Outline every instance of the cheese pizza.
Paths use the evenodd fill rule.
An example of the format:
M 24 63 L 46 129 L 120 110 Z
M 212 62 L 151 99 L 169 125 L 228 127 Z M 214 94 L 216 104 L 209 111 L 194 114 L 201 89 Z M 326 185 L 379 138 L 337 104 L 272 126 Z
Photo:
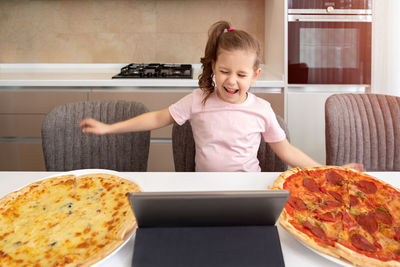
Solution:
M 136 222 L 126 194 L 130 192 L 141 192 L 140 188 L 133 182 L 113 175 L 100 173 L 79 176 L 67 175 L 38 181 L 7 195 L 0 200 L 0 266 L 89 266 L 99 261 L 116 249 L 131 236 L 136 227 Z
M 318 251 L 358 266 L 400 266 L 400 191 L 388 184 L 372 176 L 350 169 L 339 167 L 328 166 L 302 169 L 297 168 L 289 170 L 281 174 L 275 182 L 273 188 L 278 189 L 285 189 L 290 191 L 290 196 L 280 217 L 280 224 L 291 233 L 307 245 Z

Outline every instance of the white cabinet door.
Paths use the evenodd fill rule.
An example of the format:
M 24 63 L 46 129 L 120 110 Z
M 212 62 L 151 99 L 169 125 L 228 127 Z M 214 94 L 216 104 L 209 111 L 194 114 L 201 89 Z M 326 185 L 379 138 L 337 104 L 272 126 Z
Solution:
M 290 136 L 291 143 L 300 149 L 316 161 L 322 164 L 326 164 L 325 133 L 325 100 L 331 95 L 337 93 L 365 93 L 367 88 L 360 86 L 351 86 L 347 87 L 335 86 L 328 86 L 326 87 L 314 87 L 310 88 L 302 87 L 288 89 L 287 98 L 287 120 Z
M 325 164 L 326 155 L 325 154 L 325 118 L 324 107 L 326 99 L 334 93 L 306 93 L 302 92 L 298 93 L 292 92 L 294 93 L 288 93 L 287 98 L 287 119 L 291 143 L 300 149 L 319 163 Z

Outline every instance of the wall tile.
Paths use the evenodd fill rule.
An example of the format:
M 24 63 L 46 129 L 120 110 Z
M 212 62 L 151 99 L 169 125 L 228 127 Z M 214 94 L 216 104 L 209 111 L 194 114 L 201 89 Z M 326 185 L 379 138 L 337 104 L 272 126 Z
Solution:
M 210 25 L 219 20 L 220 14 L 220 9 L 215 7 L 216 4 L 218 8 L 221 1 L 196 1 L 174 0 L 167 1 L 157 1 L 157 32 L 162 33 L 196 33 L 207 32 Z
M 115 33 L 116 32 L 132 33 L 155 32 L 156 30 L 156 14 L 155 9 L 156 5 L 156 1 L 116 1 L 103 0 L 93 3 L 93 19 L 96 23 L 96 31 Z
M 200 63 L 200 57 L 203 55 L 205 46 L 207 41 L 207 35 L 204 33 L 159 33 L 157 36 L 156 54 L 156 58 L 162 63 L 173 63 L 177 62 L 182 63 Z
M 0 63 L 117 63 L 140 62 L 198 63 L 203 53 L 207 38 L 207 31 L 214 22 L 223 19 L 230 21 L 235 27 L 249 31 L 257 37 L 263 48 L 264 38 L 264 0 L 117 0 L 113 1 L 107 0 L 9 0 L 0 2 Z
M 231 0 L 226 2 L 221 8 L 221 18 L 225 19 L 230 22 L 236 27 L 248 31 L 252 33 L 259 33 L 264 32 L 264 9 L 264 0 L 256 0 L 252 1 L 240 0 L 235 1 Z

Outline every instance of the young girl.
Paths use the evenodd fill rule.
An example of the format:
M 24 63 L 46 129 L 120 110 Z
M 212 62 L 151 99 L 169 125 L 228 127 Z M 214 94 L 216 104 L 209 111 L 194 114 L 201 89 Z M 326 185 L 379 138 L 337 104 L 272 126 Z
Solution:
M 251 84 L 255 82 L 262 70 L 259 68 L 261 51 L 258 41 L 245 31 L 235 29 L 227 22 L 221 21 L 213 24 L 209 31 L 209 37 L 205 51 L 205 55 L 201 60 L 203 71 L 199 78 L 199 88 L 166 109 L 143 114 L 128 120 L 108 125 L 90 118 L 83 120 L 80 124 L 84 133 L 91 133 L 100 135 L 136 131 L 145 131 L 160 128 L 176 122 L 180 125 L 189 120 L 192 127 L 196 148 L 195 162 L 197 171 L 260 171 L 257 153 L 262 136 L 278 156 L 284 161 L 291 166 L 307 167 L 320 165 L 298 149 L 290 144 L 286 138 L 284 131 L 280 128 L 270 104 L 266 101 L 248 92 Z M 346 166 L 362 170 L 362 164 L 350 164 Z

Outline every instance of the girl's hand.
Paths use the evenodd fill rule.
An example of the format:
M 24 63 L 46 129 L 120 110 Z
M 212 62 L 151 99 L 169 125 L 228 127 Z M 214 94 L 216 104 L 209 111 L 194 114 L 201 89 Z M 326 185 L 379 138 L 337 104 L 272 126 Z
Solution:
M 110 125 L 100 122 L 91 118 L 87 118 L 87 119 L 82 120 L 79 125 L 81 128 L 82 126 L 82 132 L 85 133 L 90 133 L 98 135 L 104 135 L 109 133 Z
M 341 166 L 347 168 L 351 168 L 353 169 L 361 172 L 365 172 L 365 171 L 364 167 L 362 163 L 347 163 L 349 164 L 345 164 Z

